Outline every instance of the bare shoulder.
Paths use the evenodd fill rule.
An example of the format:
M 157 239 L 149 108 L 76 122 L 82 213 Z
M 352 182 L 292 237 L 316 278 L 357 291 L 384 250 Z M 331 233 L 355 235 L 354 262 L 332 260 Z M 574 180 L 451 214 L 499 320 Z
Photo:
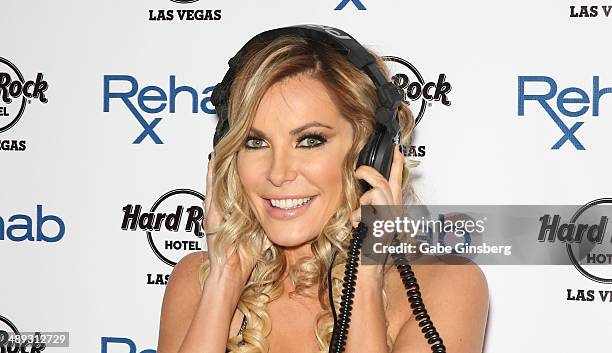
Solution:
M 412 267 L 423 290 L 430 291 L 432 295 L 439 290 L 447 289 L 456 292 L 460 292 L 473 295 L 479 295 L 488 298 L 488 287 L 486 278 L 480 267 L 470 260 L 465 259 L 461 260 L 457 260 L 458 257 L 448 256 L 435 257 L 433 256 L 423 256 L 419 260 L 415 261 Z
M 201 292 L 198 280 L 201 266 L 208 256 L 207 252 L 203 251 L 198 251 L 190 253 L 182 258 L 175 266 L 170 276 L 169 285 L 170 285 L 174 278 L 174 282 L 180 284 L 184 284 L 183 289 L 195 287 L 193 285 L 195 282 L 198 294 Z
M 444 341 L 447 351 L 464 353 L 481 352 L 488 314 L 489 296 L 486 278 L 479 266 L 468 260 L 464 260 L 460 263 L 455 261 L 456 257 L 442 257 L 424 256 L 411 264 L 419 285 L 423 301 L 430 317 Z M 393 352 L 419 352 L 429 350 L 427 343 L 415 319 L 412 315 L 406 320 L 398 334 Z M 405 296 L 405 292 L 400 295 Z
M 199 283 L 199 275 L 200 267 L 207 256 L 206 252 L 200 251 L 191 253 L 183 257 L 175 266 L 171 274 L 165 290 L 162 306 L 160 320 L 160 326 L 158 344 L 158 352 L 174 352 L 178 351 L 198 306 L 202 290 Z
M 199 282 L 199 276 L 200 268 L 207 256 L 207 252 L 202 251 L 193 252 L 183 257 L 174 267 L 165 290 L 164 299 L 164 305 L 167 302 L 171 302 L 174 297 L 179 297 L 183 300 L 187 300 L 191 302 L 197 301 L 202 291 Z
M 439 296 L 449 299 L 442 293 L 463 293 L 472 297 L 477 297 L 488 300 L 488 286 L 486 278 L 481 268 L 470 260 L 463 260 L 457 261 L 455 257 L 445 257 L 423 256 L 411 262 L 411 266 L 419 285 L 423 298 L 428 297 L 435 299 Z M 397 270 L 393 267 L 388 276 L 395 278 L 391 281 L 390 288 L 395 294 L 405 296 L 404 288 Z

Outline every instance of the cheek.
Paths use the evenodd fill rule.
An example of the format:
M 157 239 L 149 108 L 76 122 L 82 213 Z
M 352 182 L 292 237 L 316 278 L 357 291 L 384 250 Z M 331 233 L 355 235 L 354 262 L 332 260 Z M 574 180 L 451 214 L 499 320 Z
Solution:
M 325 193 L 329 203 L 335 203 L 340 195 L 342 190 L 342 169 L 343 157 L 338 153 L 328 153 L 319 156 L 319 157 L 308 162 L 308 165 L 304 172 L 308 179 L 319 188 L 320 192 Z
M 248 183 L 248 174 L 249 176 L 247 164 L 245 164 L 242 157 L 241 158 L 241 153 L 239 153 L 236 160 L 236 168 L 240 181 L 245 188 L 246 190 L 246 183 Z
M 257 189 L 258 183 L 261 179 L 261 175 L 257 174 L 261 172 L 261 168 L 257 168 L 257 163 L 250 163 L 248 159 L 239 152 L 237 159 L 237 172 L 241 183 L 250 200 L 250 198 L 252 193 Z

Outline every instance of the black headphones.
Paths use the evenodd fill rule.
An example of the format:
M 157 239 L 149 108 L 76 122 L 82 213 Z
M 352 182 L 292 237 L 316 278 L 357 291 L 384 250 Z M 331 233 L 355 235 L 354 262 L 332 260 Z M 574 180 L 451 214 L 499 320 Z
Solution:
M 256 42 L 269 40 L 282 35 L 297 35 L 303 38 L 325 43 L 346 56 L 353 65 L 367 74 L 375 84 L 380 104 L 377 108 L 375 115 L 376 123 L 375 128 L 368 142 L 361 151 L 356 166 L 368 165 L 374 168 L 388 179 L 393 158 L 394 143 L 399 143 L 399 125 L 396 116 L 399 107 L 402 102 L 402 95 L 399 89 L 392 83 L 386 80 L 383 74 L 376 65 L 373 56 L 358 42 L 351 36 L 345 32 L 336 28 L 322 25 L 307 24 L 302 25 L 279 28 L 263 32 L 254 37 L 245 44 L 236 55 L 229 60 L 229 69 L 220 83 L 216 85 L 211 96 L 211 103 L 215 106 L 216 112 L 219 118 L 214 135 L 213 146 L 216 146 L 229 129 L 228 108 L 230 88 L 242 56 L 250 45 Z M 364 192 L 372 188 L 367 182 L 360 180 L 361 187 Z
M 325 43 L 345 55 L 353 65 L 367 74 L 375 84 L 380 104 L 375 113 L 375 128 L 369 140 L 360 153 L 356 166 L 369 165 L 379 171 L 384 177 L 389 178 L 393 155 L 394 144 L 399 141 L 399 124 L 396 118 L 397 111 L 402 101 L 402 92 L 392 83 L 387 81 L 382 73 L 375 64 L 373 56 L 352 37 L 339 29 L 321 25 L 301 25 L 274 29 L 261 33 L 248 41 L 234 57 L 229 60 L 229 69 L 221 82 L 215 86 L 210 100 L 215 107 L 219 118 L 214 137 L 213 146 L 217 145 L 229 129 L 228 111 L 229 91 L 242 55 L 253 42 L 266 41 L 281 35 L 290 34 L 297 35 L 307 39 Z M 358 262 L 361 245 L 367 231 L 367 226 L 361 222 L 353 232 L 347 255 L 344 280 L 339 315 L 336 315 L 335 306 L 331 305 L 334 322 L 334 329 L 329 348 L 329 353 L 340 353 L 344 351 L 347 338 L 356 282 Z M 413 314 L 425 338 L 435 353 L 445 353 L 446 349 L 441 338 L 429 316 L 425 308 L 414 272 L 403 254 L 393 254 L 394 262 L 401 276 Z M 333 303 L 332 277 L 331 273 L 337 250 L 333 254 L 327 277 L 330 303 Z M 363 192 L 372 188 L 367 182 L 359 180 Z

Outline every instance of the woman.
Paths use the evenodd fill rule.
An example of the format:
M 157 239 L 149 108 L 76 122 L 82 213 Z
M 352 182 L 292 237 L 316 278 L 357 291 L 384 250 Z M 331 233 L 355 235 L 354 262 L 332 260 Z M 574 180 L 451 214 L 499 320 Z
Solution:
M 158 353 L 251 352 L 286 353 L 327 352 L 333 329 L 333 321 L 327 293 L 327 272 L 333 251 L 340 248 L 332 273 L 335 307 L 339 305 L 347 247 L 352 227 L 360 221 L 359 207 L 365 205 L 401 205 L 410 201 L 409 165 L 396 147 L 389 181 L 370 166 L 355 167 L 358 154 L 373 128 L 377 97 L 374 85 L 366 74 L 349 63 L 346 57 L 324 44 L 296 36 L 282 36 L 253 45 L 243 57 L 231 87 L 229 108 L 232 113 L 231 129 L 218 144 L 209 164 L 206 187 L 206 225 L 208 251 L 189 254 L 175 266 L 166 289 L 161 316 Z M 412 315 L 399 274 L 393 266 L 361 266 L 359 271 L 346 352 L 430 352 L 429 347 Z M 412 264 L 428 311 L 449 352 L 458 353 L 481 352 L 488 308 L 488 292 L 485 278 L 477 266 L 437 265 L 426 259 Z M 403 143 L 409 143 L 414 121 L 407 107 L 401 105 L 398 115 Z M 373 188 L 362 195 L 358 183 L 361 178 Z M 385 64 L 376 56 L 377 66 L 386 74 Z

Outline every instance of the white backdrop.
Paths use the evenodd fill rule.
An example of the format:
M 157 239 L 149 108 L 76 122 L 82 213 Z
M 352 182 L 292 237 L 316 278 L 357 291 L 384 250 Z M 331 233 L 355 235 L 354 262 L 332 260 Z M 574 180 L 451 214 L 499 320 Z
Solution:
M 52 352 L 83 352 L 134 353 L 156 348 L 161 303 L 165 285 L 156 283 L 173 269 L 161 259 L 175 260 L 190 251 L 165 250 L 157 257 L 143 230 L 121 230 L 124 205 L 142 205 L 144 212 L 166 192 L 182 188 L 204 193 L 204 178 L 216 117 L 202 109 L 192 112 L 190 93 L 178 93 L 174 114 L 168 107 L 152 115 L 138 108 L 136 97 L 130 99 L 148 123 L 161 117 L 154 130 L 164 144 L 157 144 L 149 137 L 133 144 L 143 128 L 121 99 L 109 99 L 108 112 L 104 111 L 104 76 L 131 75 L 139 87 L 158 86 L 168 95 L 172 75 L 178 86 L 194 87 L 199 103 L 211 94 L 202 92 L 222 79 L 229 58 L 253 35 L 268 29 L 294 24 L 317 23 L 342 28 L 378 54 L 401 57 L 414 65 L 427 81 L 436 81 L 441 72 L 452 86 L 450 107 L 433 100 L 417 128 L 415 145 L 425 146 L 414 187 L 425 204 L 581 204 L 611 194 L 609 153 L 612 149 L 612 99 L 605 94 L 599 98 L 599 116 L 593 116 L 592 102 L 582 117 L 560 116 L 567 126 L 585 122 L 574 134 L 586 149 L 580 151 L 567 141 L 558 149 L 550 149 L 563 134 L 539 103 L 526 100 L 524 117 L 518 114 L 518 76 L 548 76 L 557 83 L 557 92 L 569 87 L 582 88 L 593 103 L 593 76 L 599 77 L 600 88 L 612 86 L 612 51 L 609 39 L 612 21 L 599 6 L 597 17 L 571 17 L 571 5 L 579 14 L 581 3 L 563 1 L 463 2 L 404 2 L 384 0 L 360 0 L 366 10 L 359 10 L 355 0 L 334 11 L 340 0 L 299 1 L 261 0 L 256 2 L 208 0 L 183 5 L 169 0 L 43 1 L 1 0 L 0 5 L 0 56 L 18 68 L 27 82 L 41 73 L 48 84 L 46 104 L 32 98 L 14 127 L 0 133 L 0 140 L 26 141 L 25 151 L 0 148 L 0 314 L 22 331 L 70 331 L 70 348 L 47 348 Z M 612 323 L 611 301 L 567 301 L 567 289 L 610 290 L 610 286 L 588 280 L 570 266 L 485 266 L 491 301 L 485 352 L 545 351 L 573 352 L 605 349 Z M 58 216 L 65 227 L 64 236 L 53 242 L 9 239 L 8 226 L 27 223 L 19 214 L 30 216 L 36 240 L 37 205 L 42 205 L 42 216 Z M 189 9 L 220 10 L 220 20 L 180 20 L 177 11 Z M 0 101 L 0 129 L 15 116 L 22 97 L 9 104 Z M 179 204 L 198 204 L 197 196 L 180 194 L 162 207 L 171 212 Z M 161 10 L 173 10 L 174 20 L 151 22 L 149 10 Z M 46 221 L 41 232 L 51 237 L 60 231 L 57 221 Z M 545 94 L 548 86 L 527 83 L 526 94 Z M 112 80 L 110 92 L 129 92 L 130 84 Z M 192 242 L 198 238 L 183 231 L 168 237 Z M 6 64 L 0 63 L 0 71 L 18 77 Z M 134 343 L 109 343 L 105 351 L 103 339 Z M 577 111 L 581 104 L 570 103 L 565 108 Z M 556 96 L 548 101 L 557 114 Z M 9 325 L 0 321 L 0 331 Z M 26 231 L 13 229 L 15 236 Z

